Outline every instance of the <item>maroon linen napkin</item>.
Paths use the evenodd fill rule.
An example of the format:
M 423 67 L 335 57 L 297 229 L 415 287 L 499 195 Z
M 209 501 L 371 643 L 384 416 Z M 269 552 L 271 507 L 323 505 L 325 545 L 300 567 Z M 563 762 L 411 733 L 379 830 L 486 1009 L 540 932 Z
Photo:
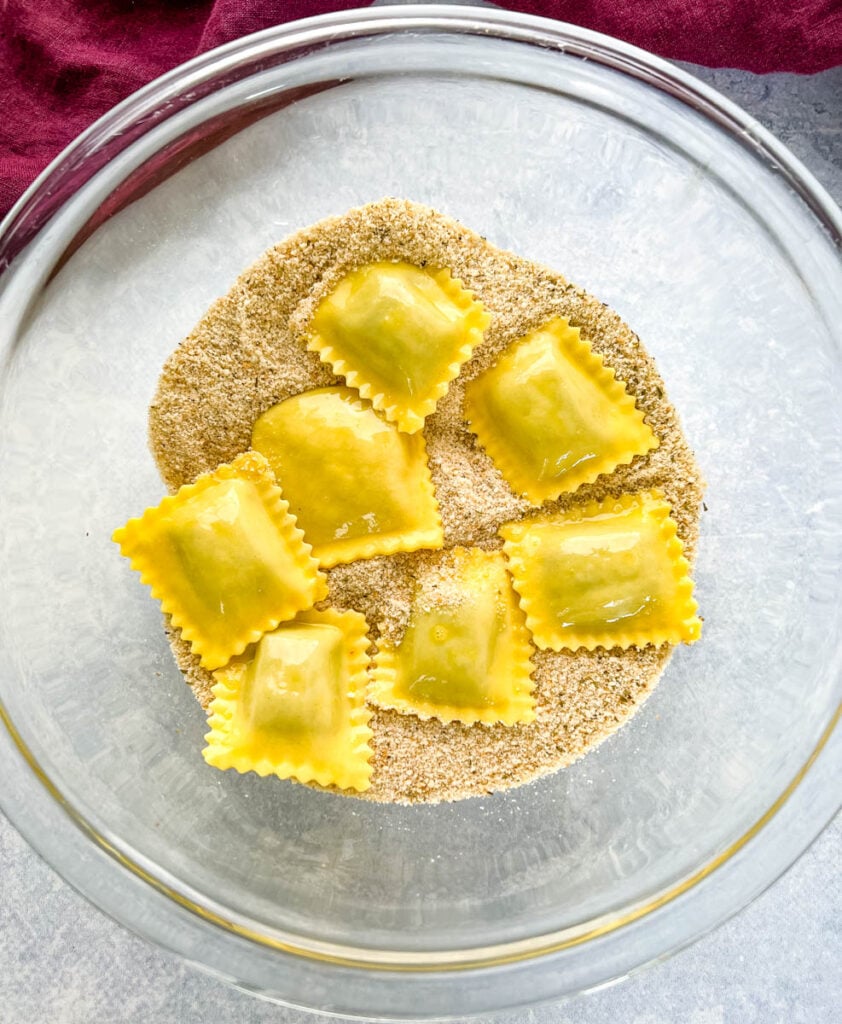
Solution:
M 0 0 L 0 215 L 6 212 L 29 183 L 76 135 L 116 103 L 157 76 L 200 53 L 238 37 L 291 19 L 367 5 L 361 0 L 91 0 Z M 715 66 L 732 66 L 758 72 L 778 71 L 815 72 L 842 62 L 842 3 L 838 0 L 541 0 L 514 0 L 501 6 L 568 21 L 613 35 L 666 57 Z

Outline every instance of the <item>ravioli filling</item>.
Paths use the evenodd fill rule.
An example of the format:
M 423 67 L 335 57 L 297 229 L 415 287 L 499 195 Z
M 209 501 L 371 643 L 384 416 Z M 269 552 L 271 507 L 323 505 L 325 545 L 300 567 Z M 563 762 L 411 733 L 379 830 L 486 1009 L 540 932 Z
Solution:
M 617 648 L 695 641 L 700 635 L 701 627 L 688 566 L 668 505 L 656 490 L 572 508 L 568 511 L 504 525 L 500 530 L 517 592 L 536 646 L 543 649 Z
M 180 490 L 114 533 L 114 539 L 153 592 L 207 669 L 219 668 L 266 632 L 325 596 L 326 584 L 275 483 L 265 458 L 255 453 L 248 453 Z
M 327 567 L 361 558 L 443 546 L 443 533 L 427 461 L 423 435 L 406 435 L 372 409 L 372 405 L 347 388 L 335 387 L 307 391 L 270 408 L 258 419 L 253 428 L 252 446 L 267 457 L 293 514 L 322 566 Z
M 562 318 L 556 318 L 517 341 L 494 366 L 467 387 L 466 412 L 471 428 L 507 482 L 536 506 L 590 482 L 658 446 L 657 439 L 623 385 L 581 337 L 579 331 Z
M 348 273 L 319 304 L 312 318 L 308 346 L 341 377 L 402 430 L 412 434 L 419 429 L 480 341 L 489 319 L 478 302 L 447 270 L 436 270 L 403 262 L 375 262 Z
M 522 614 L 515 598 L 502 554 L 474 549 L 452 549 L 429 576 L 427 591 L 416 594 L 406 631 L 397 648 L 382 642 L 375 659 L 372 699 L 381 706 L 447 721 L 502 723 L 530 722 L 534 719 L 529 641 Z
M 371 784 L 369 712 L 365 708 L 367 641 L 364 617 L 352 612 L 327 611 L 307 613 L 263 636 L 247 662 L 234 662 L 216 672 L 204 758 L 210 765 L 301 781 L 364 790 Z

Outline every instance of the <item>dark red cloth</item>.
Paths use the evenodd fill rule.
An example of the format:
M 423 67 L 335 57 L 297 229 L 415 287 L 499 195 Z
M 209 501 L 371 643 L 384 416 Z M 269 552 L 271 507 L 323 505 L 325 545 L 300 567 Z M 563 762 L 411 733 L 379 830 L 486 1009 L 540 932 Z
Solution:
M 366 5 L 362 0 L 127 0 L 0 0 L 0 214 L 4 213 L 40 170 L 74 137 L 109 108 L 148 81 L 197 54 L 248 33 L 300 17 Z M 757 72 L 777 71 L 815 72 L 842 62 L 842 0 L 513 0 L 502 5 L 521 11 L 557 18 L 614 35 L 667 57 L 715 66 L 737 67 Z

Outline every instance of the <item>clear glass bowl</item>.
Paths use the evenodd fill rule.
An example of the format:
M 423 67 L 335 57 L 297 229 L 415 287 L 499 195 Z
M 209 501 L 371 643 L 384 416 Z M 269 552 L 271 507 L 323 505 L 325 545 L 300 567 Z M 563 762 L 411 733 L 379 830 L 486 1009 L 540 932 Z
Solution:
M 242 39 L 166 75 L 106 115 L 49 167 L 3 224 L 0 240 L 0 388 L 0 663 L 2 806 L 29 840 L 66 879 L 126 925 L 213 972 L 269 997 L 321 1010 L 381 1017 L 460 1015 L 526 1004 L 599 985 L 681 947 L 744 905 L 792 862 L 828 820 L 838 803 L 842 556 L 840 215 L 810 175 L 748 116 L 682 72 L 622 43 L 558 23 L 471 8 L 403 7 L 324 17 Z M 506 794 L 441 806 L 380 806 L 205 767 L 200 754 L 205 719 L 171 661 L 156 608 L 108 539 L 113 528 L 163 494 L 145 440 L 147 406 L 164 357 L 245 265 L 293 229 L 386 193 L 427 202 L 516 252 L 558 268 L 621 312 L 657 360 L 709 483 L 697 577 L 706 626 L 702 644 L 677 653 L 655 694 L 629 725 L 574 767 Z

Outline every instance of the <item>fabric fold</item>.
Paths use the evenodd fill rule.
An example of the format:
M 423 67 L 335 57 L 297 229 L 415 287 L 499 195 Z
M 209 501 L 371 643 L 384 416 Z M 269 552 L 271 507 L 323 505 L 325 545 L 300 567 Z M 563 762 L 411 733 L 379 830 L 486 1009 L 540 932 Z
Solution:
M 368 5 L 362 0 L 146 0 L 5 0 L 0 15 L 0 214 L 4 214 L 41 170 L 76 136 L 111 107 L 154 78 L 201 53 L 252 32 L 295 19 Z M 814 73 L 842 62 L 842 8 L 836 0 L 716 0 L 626 0 L 515 0 L 502 5 L 520 12 L 563 20 L 612 35 L 670 59 L 759 72 L 782 71 Z

